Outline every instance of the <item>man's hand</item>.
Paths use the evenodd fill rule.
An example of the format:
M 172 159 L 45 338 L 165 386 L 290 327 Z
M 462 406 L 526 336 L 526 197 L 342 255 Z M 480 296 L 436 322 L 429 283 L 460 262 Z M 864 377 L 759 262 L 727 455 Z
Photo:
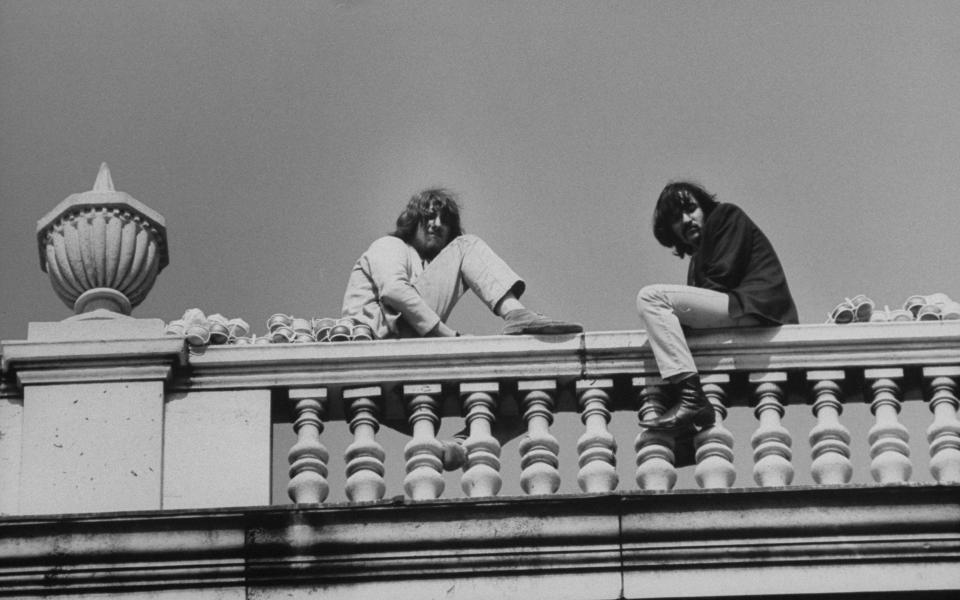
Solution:
M 458 337 L 460 334 L 455 330 L 451 328 L 441 321 L 432 329 L 427 333 L 425 337 Z

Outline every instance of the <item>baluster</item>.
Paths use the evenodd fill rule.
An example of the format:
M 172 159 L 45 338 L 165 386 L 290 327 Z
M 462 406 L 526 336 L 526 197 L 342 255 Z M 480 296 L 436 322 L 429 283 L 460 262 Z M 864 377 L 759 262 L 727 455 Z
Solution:
M 865 369 L 865 379 L 869 383 L 872 393 L 871 411 L 875 416 L 875 423 L 869 430 L 868 438 L 872 460 L 871 465 L 871 473 L 875 481 L 882 484 L 903 483 L 909 480 L 912 472 L 912 466 L 909 456 L 909 432 L 898 420 L 901 404 L 899 397 L 901 389 L 895 380 L 903 378 L 903 370 L 898 368 Z
M 700 377 L 704 393 L 713 406 L 716 414 L 716 421 L 714 425 L 701 431 L 695 438 L 697 444 L 695 478 L 700 487 L 706 489 L 716 489 L 731 488 L 736 479 L 736 470 L 733 463 L 734 455 L 734 439 L 732 433 L 723 425 L 728 413 L 725 403 L 727 396 L 724 386 L 729 385 L 730 377 L 725 374 L 708 374 Z
M 753 474 L 756 482 L 763 487 L 787 486 L 792 482 L 794 471 L 791 461 L 792 457 L 792 439 L 788 430 L 781 425 L 781 418 L 785 414 L 783 385 L 787 380 L 786 373 L 781 372 L 751 373 L 748 381 L 756 386 L 755 393 L 758 400 L 755 415 L 759 422 L 758 428 L 751 437 L 754 462 Z
M 492 436 L 492 428 L 498 404 L 499 385 L 495 383 L 465 383 L 460 385 L 460 392 L 463 402 L 466 422 L 469 428 L 469 436 L 464 443 L 466 462 L 461 484 L 464 493 L 469 497 L 496 496 L 501 488 L 500 462 L 501 446 L 497 439 Z
M 543 495 L 555 493 L 560 486 L 559 463 L 559 445 L 557 439 L 550 433 L 549 428 L 553 421 L 553 412 L 555 401 L 552 395 L 556 390 L 556 382 L 551 380 L 545 381 L 518 381 L 518 392 L 523 396 L 522 405 L 528 432 L 519 445 L 522 466 L 521 481 L 522 488 L 528 495 Z
M 439 396 L 442 388 L 438 383 L 424 385 L 404 385 L 403 392 L 410 411 L 409 419 L 413 429 L 413 438 L 405 445 L 406 473 L 404 480 L 404 488 L 408 496 L 414 500 L 434 499 L 439 497 L 444 489 L 442 454 L 443 450 L 442 444 L 436 439 L 436 429 L 440 422 L 438 414 L 439 402 L 435 396 Z
M 675 438 L 666 432 L 641 429 L 635 440 L 634 448 L 636 453 L 636 481 L 639 488 L 645 490 L 670 491 L 677 481 L 677 471 L 675 467 Z M 639 406 L 638 417 L 640 421 L 654 418 L 663 414 L 670 402 L 664 388 L 665 382 L 657 377 L 637 377 L 633 379 L 633 388 L 639 388 Z
M 960 377 L 960 367 L 934 367 L 923 369 L 923 375 L 929 381 L 930 397 L 930 409 L 934 416 L 933 422 L 927 430 L 927 437 L 930 447 L 930 470 L 936 481 L 941 484 L 953 484 L 960 483 L 960 421 L 958 421 L 958 393 L 957 377 Z
M 327 498 L 329 487 L 326 477 L 328 473 L 327 464 L 329 457 L 328 451 L 320 441 L 320 435 L 324 427 L 321 419 L 325 414 L 327 398 L 327 391 L 324 387 L 317 389 L 289 389 L 289 399 L 294 402 L 296 416 L 293 427 L 297 435 L 297 441 L 291 448 L 288 454 L 290 480 L 287 488 L 289 497 L 297 504 L 321 503 Z
M 609 492 L 616 488 L 619 481 L 616 469 L 616 455 L 617 445 L 614 438 L 607 428 L 611 415 L 608 407 L 610 402 L 609 392 L 613 387 L 613 379 L 600 379 L 589 381 L 578 381 L 576 385 L 581 413 L 581 419 L 587 429 L 578 440 L 577 447 L 579 462 L 578 483 L 582 491 L 589 493 Z
M 818 423 L 810 430 L 809 437 L 812 458 L 811 471 L 812 477 L 817 484 L 837 485 L 849 483 L 852 477 L 853 469 L 850 458 L 851 454 L 850 444 L 851 438 L 850 431 L 838 421 L 843 408 L 840 384 L 845 378 L 843 370 L 831 370 L 827 371 L 811 371 L 807 373 L 807 380 L 812 383 L 815 397 L 812 409 Z
M 345 389 L 343 393 L 343 399 L 349 411 L 349 427 L 354 436 L 354 441 L 347 447 L 345 454 L 347 479 L 345 488 L 348 499 L 352 502 L 376 501 L 384 497 L 386 487 L 384 478 L 385 470 L 384 464 L 385 456 L 384 448 L 376 440 L 375 436 L 380 427 L 379 419 L 380 411 L 379 403 L 382 399 L 382 391 L 380 387 Z

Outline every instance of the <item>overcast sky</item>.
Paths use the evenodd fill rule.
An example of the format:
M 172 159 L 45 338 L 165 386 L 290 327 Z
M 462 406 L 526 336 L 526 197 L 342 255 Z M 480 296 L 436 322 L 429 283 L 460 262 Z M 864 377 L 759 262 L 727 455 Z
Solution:
M 0 339 L 23 339 L 28 321 L 60 320 L 72 314 L 54 294 L 36 256 L 35 221 L 66 197 L 92 188 L 101 160 L 109 163 L 117 187 L 164 215 L 168 229 L 171 262 L 134 316 L 174 319 L 191 307 L 248 320 L 259 334 L 268 315 L 336 316 L 349 269 L 371 240 L 390 230 L 407 197 L 424 186 L 445 185 L 461 193 L 466 230 L 481 235 L 528 280 L 527 304 L 547 314 L 578 320 L 590 330 L 637 329 L 634 296 L 644 283 L 683 281 L 686 266 L 653 240 L 650 224 L 653 203 L 665 182 L 693 177 L 724 201 L 738 203 L 764 229 L 780 253 L 804 323 L 819 323 L 842 297 L 865 292 L 881 304 L 900 305 L 909 294 L 942 291 L 960 299 L 960 168 L 960 9 L 955 2 L 348 2 L 2 1 L 0 5 L 0 282 Z M 454 313 L 453 325 L 476 334 L 498 333 L 501 325 L 472 299 Z
M 584 323 L 588 330 L 636 330 L 635 293 L 646 283 L 684 281 L 687 266 L 654 241 L 650 224 L 653 204 L 666 182 L 687 177 L 747 211 L 773 241 L 785 268 L 804 323 L 820 323 L 841 298 L 861 293 L 895 307 L 911 294 L 942 291 L 960 300 L 960 4 L 945 2 L 721 2 L 207 1 L 0 1 L 0 313 L 0 339 L 23 339 L 29 321 L 56 321 L 70 316 L 39 267 L 35 222 L 70 194 L 91 189 L 102 161 L 109 163 L 116 186 L 166 217 L 171 262 L 134 316 L 174 320 L 191 307 L 245 319 L 262 335 L 266 318 L 277 311 L 304 317 L 338 315 L 349 268 L 372 240 L 389 231 L 409 195 L 426 186 L 445 185 L 461 194 L 466 230 L 481 235 L 528 281 L 527 304 L 538 311 Z M 450 325 L 475 334 L 499 333 L 502 324 L 471 298 L 455 311 Z

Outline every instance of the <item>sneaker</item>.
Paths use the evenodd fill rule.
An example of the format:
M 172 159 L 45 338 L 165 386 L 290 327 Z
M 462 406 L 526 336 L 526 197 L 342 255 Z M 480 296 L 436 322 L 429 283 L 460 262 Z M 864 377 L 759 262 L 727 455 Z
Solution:
M 941 309 L 941 320 L 960 320 L 960 303 L 951 301 L 944 304 Z
M 584 332 L 582 325 L 553 319 L 524 308 L 510 311 L 504 315 L 505 326 L 502 334 L 509 335 L 532 334 L 567 334 Z

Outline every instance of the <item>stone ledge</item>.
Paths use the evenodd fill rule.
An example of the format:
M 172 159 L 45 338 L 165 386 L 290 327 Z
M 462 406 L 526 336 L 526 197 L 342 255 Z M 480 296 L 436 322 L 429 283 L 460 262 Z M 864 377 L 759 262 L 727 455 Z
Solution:
M 499 336 L 359 342 L 207 347 L 203 354 L 189 356 L 190 378 L 180 378 L 174 385 L 194 389 L 212 388 L 358 386 L 398 383 L 493 381 L 508 379 L 593 379 L 617 376 L 657 375 L 657 369 L 644 331 L 594 332 L 568 336 Z M 711 330 L 690 335 L 690 345 L 702 373 L 718 373 L 960 365 L 960 321 L 955 322 L 881 323 L 845 325 L 799 325 L 776 328 Z
M 653 597 L 673 590 L 672 595 L 760 595 L 824 590 L 824 575 L 835 591 L 858 592 L 960 589 L 960 488 L 952 485 L 809 487 L 663 493 L 629 492 L 595 495 L 425 501 L 385 501 L 361 505 L 308 506 L 0 518 L 0 595 L 72 593 L 129 593 L 135 590 L 245 587 L 266 597 L 283 592 L 298 597 L 336 592 L 358 597 L 392 588 L 397 597 L 420 590 L 419 597 L 479 598 L 492 596 L 515 597 L 522 590 L 549 589 L 553 598 Z M 905 574 L 912 568 L 923 574 L 923 582 Z
M 2 341 L 2 358 L 0 362 L 3 372 L 44 369 L 91 369 L 154 364 L 158 362 L 183 365 L 187 363 L 186 349 L 182 338 L 169 336 L 151 338 L 71 341 Z

